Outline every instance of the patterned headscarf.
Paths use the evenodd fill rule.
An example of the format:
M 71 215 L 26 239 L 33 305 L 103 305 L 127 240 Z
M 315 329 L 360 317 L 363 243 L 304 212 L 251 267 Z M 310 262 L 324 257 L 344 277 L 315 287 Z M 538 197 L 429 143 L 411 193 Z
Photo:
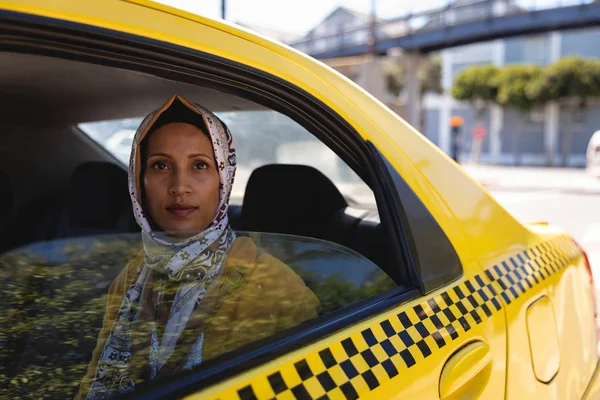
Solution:
M 235 239 L 235 235 L 229 225 L 227 213 L 236 167 L 236 160 L 231 133 L 223 122 L 210 111 L 175 94 L 160 108 L 154 111 L 143 120 L 134 137 L 129 168 L 129 189 L 136 220 L 141 228 L 144 250 L 144 261 L 138 270 L 139 274 L 125 295 L 112 329 L 108 337 L 96 369 L 96 373 L 87 398 L 92 399 L 108 397 L 134 389 L 135 379 L 131 371 L 138 366 L 129 364 L 134 350 L 133 337 L 137 335 L 137 327 L 148 314 L 144 309 L 146 299 L 150 296 L 155 308 L 163 302 L 164 290 L 147 283 L 156 280 L 163 282 L 175 283 L 178 287 L 169 311 L 168 319 L 161 338 L 155 319 L 151 318 L 149 358 L 150 379 L 156 377 L 175 350 L 175 346 L 192 315 L 204 297 L 208 284 L 221 270 L 228 250 Z M 143 207 L 141 145 L 144 139 L 160 121 L 160 117 L 171 111 L 173 107 L 185 107 L 201 118 L 211 140 L 220 180 L 220 201 L 215 217 L 205 230 L 191 237 L 183 239 L 175 239 L 162 232 L 153 229 L 154 225 Z M 202 362 L 203 332 L 199 332 L 182 369 L 190 369 Z M 172 122 L 188 122 L 173 120 Z

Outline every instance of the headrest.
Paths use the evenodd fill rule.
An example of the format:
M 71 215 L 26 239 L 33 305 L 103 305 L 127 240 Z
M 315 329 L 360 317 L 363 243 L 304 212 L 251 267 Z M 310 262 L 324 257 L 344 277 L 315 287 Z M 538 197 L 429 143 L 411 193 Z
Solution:
M 242 211 L 242 226 L 244 230 L 265 232 L 294 234 L 305 236 L 320 237 L 324 227 L 336 212 L 345 208 L 347 204 L 344 198 L 334 184 L 324 175 L 314 168 L 302 165 L 291 165 L 278 164 L 264 166 L 254 170 L 247 183 Z
M 14 192 L 7 175 L 0 170 L 0 226 L 8 218 L 12 211 L 13 204 L 14 200 Z
M 115 164 L 104 162 L 87 162 L 79 165 L 72 174 L 65 203 L 67 210 L 69 224 L 74 227 L 83 228 L 114 228 L 124 208 L 130 202 L 128 193 L 127 174 L 124 170 Z

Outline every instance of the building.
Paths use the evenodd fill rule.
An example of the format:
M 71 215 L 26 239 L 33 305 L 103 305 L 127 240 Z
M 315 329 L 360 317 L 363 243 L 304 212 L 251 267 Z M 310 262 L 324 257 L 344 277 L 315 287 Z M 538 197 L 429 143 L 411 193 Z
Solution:
M 423 25 L 423 29 L 436 29 L 445 26 L 458 24 L 489 17 L 497 17 L 508 14 L 525 11 L 524 9 L 515 4 L 514 0 L 490 0 L 482 2 L 481 0 L 477 1 L 469 0 L 456 0 L 449 4 L 448 6 L 429 16 L 427 22 Z
M 366 43 L 370 32 L 364 27 L 368 27 L 371 21 L 370 14 L 362 13 L 340 6 L 335 9 L 318 24 L 305 35 L 303 39 L 290 43 L 294 47 L 299 50 L 307 53 L 316 54 L 326 51 L 332 48 L 339 48 L 350 47 Z M 408 25 L 402 20 L 389 22 L 378 18 L 376 22 L 386 22 L 377 28 L 376 33 L 378 39 L 399 36 L 409 31 Z
M 302 35 L 296 33 L 277 30 L 259 25 L 243 23 L 244 22 L 236 22 L 236 24 L 240 26 L 253 31 L 262 35 L 278 41 L 284 43 L 288 43 L 296 41 L 302 39 Z
M 583 29 L 504 39 L 443 50 L 441 53 L 444 95 L 427 94 L 424 101 L 425 115 L 424 134 L 446 152 L 450 149 L 451 136 L 449 122 L 452 115 L 461 115 L 465 121 L 462 160 L 468 160 L 470 156 L 471 140 L 470 133 L 474 124 L 474 112 L 468 105 L 457 102 L 450 96 L 450 89 L 457 74 L 472 65 L 494 64 L 500 66 L 518 63 L 525 64 L 548 65 L 566 56 L 578 56 L 586 58 L 600 58 L 600 48 L 595 40 L 600 40 L 600 27 Z M 542 110 L 534 110 L 526 115 L 514 110 L 495 106 L 487 113 L 484 119 L 488 134 L 483 142 L 481 161 L 487 163 L 511 165 L 516 163 L 516 153 L 520 154 L 521 165 L 545 165 L 549 163 L 548 154 L 552 153 L 552 163 L 559 166 L 562 159 L 560 155 L 563 148 L 564 115 L 556 104 L 549 104 Z M 585 166 L 585 154 L 588 143 L 593 133 L 600 128 L 600 103 L 591 102 L 584 111 L 573 116 L 573 136 L 569 161 L 570 166 Z M 515 141 L 514 132 L 520 133 Z
M 452 115 L 461 115 L 464 120 L 461 160 L 469 160 L 472 142 L 471 133 L 474 126 L 474 111 L 466 104 L 458 102 L 451 97 L 450 89 L 457 74 L 470 66 L 489 64 L 500 66 L 516 63 L 527 64 L 548 65 L 566 56 L 600 58 L 600 47 L 596 45 L 596 39 L 600 39 L 600 28 L 587 28 L 576 30 L 562 31 L 498 40 L 441 50 L 443 95 L 427 94 L 424 98 L 424 134 L 446 152 L 450 152 L 451 136 L 449 122 Z M 481 162 L 508 165 L 519 163 L 525 165 L 560 165 L 562 160 L 561 154 L 563 147 L 564 115 L 556 104 L 549 104 L 542 110 L 535 110 L 525 116 L 514 110 L 495 106 L 485 114 L 484 121 L 487 133 L 482 145 Z M 300 50 L 314 54 L 344 45 L 364 43 L 368 34 L 369 15 L 338 7 L 300 41 L 291 44 Z M 483 14 L 497 16 L 528 11 L 516 5 L 513 0 L 492 0 L 485 2 L 469 0 L 456 0 L 446 7 L 428 15 L 428 19 L 418 29 L 435 29 L 441 25 L 450 25 L 480 18 Z M 600 128 L 600 103 L 591 102 L 586 110 L 573 116 L 574 123 L 569 165 L 582 167 L 585 163 L 585 151 L 591 135 Z M 342 59 L 334 60 L 322 60 L 362 85 L 361 57 L 355 57 L 346 62 Z M 381 24 L 377 32 L 378 38 L 399 35 L 409 27 L 401 20 L 380 20 Z M 393 108 L 402 115 L 402 105 Z M 378 96 L 387 104 L 395 103 Z

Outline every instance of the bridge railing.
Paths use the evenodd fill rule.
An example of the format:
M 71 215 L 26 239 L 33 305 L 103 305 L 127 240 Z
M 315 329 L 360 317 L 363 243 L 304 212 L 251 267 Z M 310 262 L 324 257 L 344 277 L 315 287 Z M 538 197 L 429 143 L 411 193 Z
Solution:
M 467 4 L 450 5 L 436 9 L 410 13 L 394 18 L 376 21 L 376 41 L 405 36 L 481 21 L 517 14 L 533 12 L 540 10 L 590 4 L 590 0 L 524 0 L 516 2 L 497 0 L 477 0 Z M 340 29 L 336 31 L 318 35 L 310 35 L 305 39 L 291 43 L 292 47 L 309 54 L 318 54 L 360 46 L 368 46 L 370 38 L 370 24 L 365 24 L 360 26 L 348 29 Z

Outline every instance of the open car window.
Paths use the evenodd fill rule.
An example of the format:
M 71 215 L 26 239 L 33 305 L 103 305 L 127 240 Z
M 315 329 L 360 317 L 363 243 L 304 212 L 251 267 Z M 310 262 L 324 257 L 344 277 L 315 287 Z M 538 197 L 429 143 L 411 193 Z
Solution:
M 110 308 L 121 309 L 124 297 L 113 284 L 130 268 L 143 268 L 139 256 L 143 252 L 140 233 L 81 237 L 34 243 L 5 253 L 0 258 L 0 291 L 3 301 L 3 311 L 0 315 L 0 398 L 16 398 L 24 395 L 42 398 L 72 398 L 77 392 L 101 337 L 100 332 Z M 243 251 L 228 255 L 220 275 L 214 278 L 211 285 L 219 285 L 225 295 L 216 299 L 217 306 L 208 313 L 214 317 L 204 328 L 205 341 L 220 341 L 222 350 L 206 350 L 208 358 L 219 355 L 303 322 L 313 317 L 321 316 L 397 286 L 379 267 L 363 256 L 343 246 L 326 241 L 290 235 L 247 232 L 236 232 L 236 242 L 243 244 Z M 243 315 L 224 311 L 229 306 L 234 308 L 249 303 L 254 311 L 269 306 L 270 312 Z M 110 317 L 104 324 L 108 331 L 115 328 Z M 184 359 L 189 354 L 177 354 L 177 346 L 172 357 Z M 257 249 L 250 257 L 245 252 L 249 247 Z M 303 304 L 304 310 L 298 311 L 299 302 Z M 215 340 L 215 332 L 220 332 Z
M 91 354 L 103 355 L 107 337 L 113 331 L 130 287 L 143 287 L 128 279 L 142 271 L 145 258 L 127 184 L 127 168 L 133 137 L 144 113 L 167 94 L 183 91 L 191 100 L 214 108 L 232 132 L 238 160 L 232 199 L 228 211 L 229 223 L 243 245 L 227 258 L 235 261 L 219 283 L 218 297 L 206 287 L 208 310 L 190 337 L 204 341 L 202 359 L 189 359 L 194 342 L 173 359 L 202 368 L 204 361 L 233 351 L 253 358 L 255 353 L 269 354 L 264 342 L 272 339 L 297 348 L 299 339 L 323 335 L 362 317 L 355 311 L 364 304 L 382 306 L 377 295 L 404 284 L 388 219 L 380 220 L 371 187 L 375 187 L 369 167 L 343 143 L 332 140 L 337 127 L 324 124 L 320 109 L 314 109 L 313 119 L 307 121 L 295 108 L 270 110 L 264 105 L 213 90 L 173 81 L 160 82 L 161 91 L 143 104 L 134 101 L 117 107 L 113 98 L 102 108 L 91 90 L 74 93 L 72 101 L 85 106 L 85 112 L 65 107 L 58 119 L 42 129 L 9 125 L 0 140 L 10 152 L 10 168 L 0 168 L 7 176 L 16 203 L 0 221 L 0 289 L 4 307 L 0 317 L 0 398 L 30 397 L 67 398 L 76 394 L 85 375 L 96 371 Z M 29 73 L 44 78 L 49 63 L 67 77 L 69 69 L 99 69 L 111 77 L 101 82 L 118 91 L 133 71 L 39 56 L 44 62 L 23 62 L 35 69 Z M 148 343 L 141 343 L 141 363 L 123 353 L 104 361 L 149 366 Z M 157 81 L 156 76 L 141 74 L 140 97 Z M 59 82 L 42 78 L 50 94 Z M 363 144 L 358 136 L 348 140 Z M 91 72 L 77 76 L 100 76 Z M 245 346 L 258 341 L 251 349 Z
M 232 203 L 242 203 L 247 182 L 253 170 L 261 166 L 271 164 L 298 164 L 307 165 L 319 170 L 333 182 L 351 205 L 358 208 L 375 209 L 375 200 L 372 190 L 331 150 L 300 125 L 281 113 L 271 110 L 254 110 L 252 111 L 239 111 L 217 112 L 217 116 L 228 126 L 234 138 L 238 162 L 232 197 Z M 142 118 L 127 119 L 86 123 L 79 124 L 79 128 L 124 164 L 128 165 L 133 135 L 142 120 Z

